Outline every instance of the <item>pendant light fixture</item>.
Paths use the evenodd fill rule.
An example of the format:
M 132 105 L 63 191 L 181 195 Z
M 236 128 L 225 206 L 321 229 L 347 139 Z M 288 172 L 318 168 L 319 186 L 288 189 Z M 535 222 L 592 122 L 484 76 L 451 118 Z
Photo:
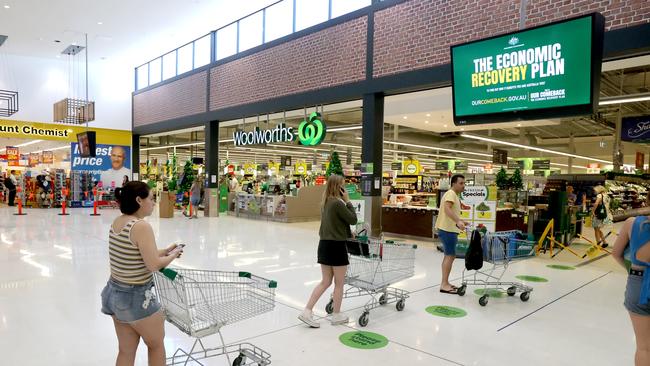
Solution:
M 68 68 L 69 76 L 68 97 L 58 102 L 54 103 L 54 122 L 68 124 L 83 124 L 95 120 L 95 102 L 88 99 L 88 38 L 86 33 L 85 38 L 85 46 L 80 46 L 74 43 L 63 50 L 62 54 L 68 56 Z M 80 54 L 84 50 L 84 76 L 85 85 L 81 87 L 81 63 Z
M 0 117 L 9 117 L 19 111 L 18 100 L 18 93 L 17 89 L 11 90 L 7 90 L 3 88 L 16 87 L 15 80 L 11 71 L 9 68 L 6 54 L 0 49 L 0 86 L 4 86 L 0 90 Z M 0 46 L 1 48 L 8 37 L 4 35 L 0 35 Z

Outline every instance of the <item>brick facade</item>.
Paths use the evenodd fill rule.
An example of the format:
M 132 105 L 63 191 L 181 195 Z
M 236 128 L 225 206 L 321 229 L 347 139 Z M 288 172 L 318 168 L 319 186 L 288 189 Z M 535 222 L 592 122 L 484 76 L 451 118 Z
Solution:
M 138 94 L 133 97 L 133 123 L 134 127 L 145 125 L 167 120 L 191 115 L 206 112 L 207 90 L 207 71 L 204 71 Z
M 367 17 L 364 16 L 259 52 L 216 67 L 211 70 L 210 111 L 269 99 L 282 96 L 364 80 L 366 76 L 366 45 Z
M 450 59 L 449 49 L 451 45 L 518 30 L 520 15 L 520 0 L 411 0 L 380 11 L 375 14 L 374 53 L 374 67 L 373 78 L 449 63 Z M 528 2 L 526 23 L 527 27 L 539 25 L 592 12 L 600 12 L 606 17 L 606 30 L 620 28 L 650 22 L 650 0 L 644 0 L 576 0 L 532 0 Z

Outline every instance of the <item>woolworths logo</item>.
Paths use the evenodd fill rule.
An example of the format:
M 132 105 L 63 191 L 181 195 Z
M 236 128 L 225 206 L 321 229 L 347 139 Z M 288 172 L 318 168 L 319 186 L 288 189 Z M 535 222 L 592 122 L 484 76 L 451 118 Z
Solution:
M 273 129 L 262 130 L 257 128 L 253 131 L 248 132 L 242 131 L 237 131 L 233 133 L 233 138 L 236 146 L 241 146 L 273 143 L 282 142 L 292 142 L 296 139 L 293 131 L 293 127 L 287 127 L 283 122 Z
M 299 140 L 302 145 L 309 146 L 314 146 L 320 144 L 323 140 L 325 136 L 326 132 L 326 128 L 325 124 L 321 120 L 321 115 L 317 112 L 310 113 L 309 120 L 303 120 L 298 128 L 298 132 Z
M 257 128 L 253 131 L 234 131 L 233 136 L 235 146 L 241 146 L 287 142 L 292 142 L 296 140 L 296 135 L 293 127 L 287 127 L 283 122 L 272 129 L 263 129 Z M 320 144 L 324 139 L 326 132 L 326 126 L 321 120 L 321 115 L 315 111 L 309 116 L 308 120 L 303 120 L 298 128 L 297 138 L 302 145 L 307 146 L 314 146 Z

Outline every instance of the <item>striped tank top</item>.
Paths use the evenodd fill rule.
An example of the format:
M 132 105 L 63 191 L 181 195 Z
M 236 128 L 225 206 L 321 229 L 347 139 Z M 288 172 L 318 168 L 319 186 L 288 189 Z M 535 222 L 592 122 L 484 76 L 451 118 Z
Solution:
M 140 285 L 148 283 L 153 277 L 152 272 L 146 267 L 138 247 L 131 241 L 130 236 L 132 228 L 140 219 L 133 219 L 126 224 L 120 232 L 116 233 L 113 229 L 112 224 L 109 233 L 109 251 L 111 274 L 112 278 L 122 283 L 136 285 Z

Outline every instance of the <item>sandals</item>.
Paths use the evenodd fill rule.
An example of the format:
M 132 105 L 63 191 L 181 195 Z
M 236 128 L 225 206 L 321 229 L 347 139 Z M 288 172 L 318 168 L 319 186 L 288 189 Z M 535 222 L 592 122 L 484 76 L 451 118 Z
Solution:
M 448 294 L 457 295 L 458 293 L 458 288 L 454 286 L 453 285 L 451 290 L 445 290 L 441 288 L 440 291 L 441 293 Z

